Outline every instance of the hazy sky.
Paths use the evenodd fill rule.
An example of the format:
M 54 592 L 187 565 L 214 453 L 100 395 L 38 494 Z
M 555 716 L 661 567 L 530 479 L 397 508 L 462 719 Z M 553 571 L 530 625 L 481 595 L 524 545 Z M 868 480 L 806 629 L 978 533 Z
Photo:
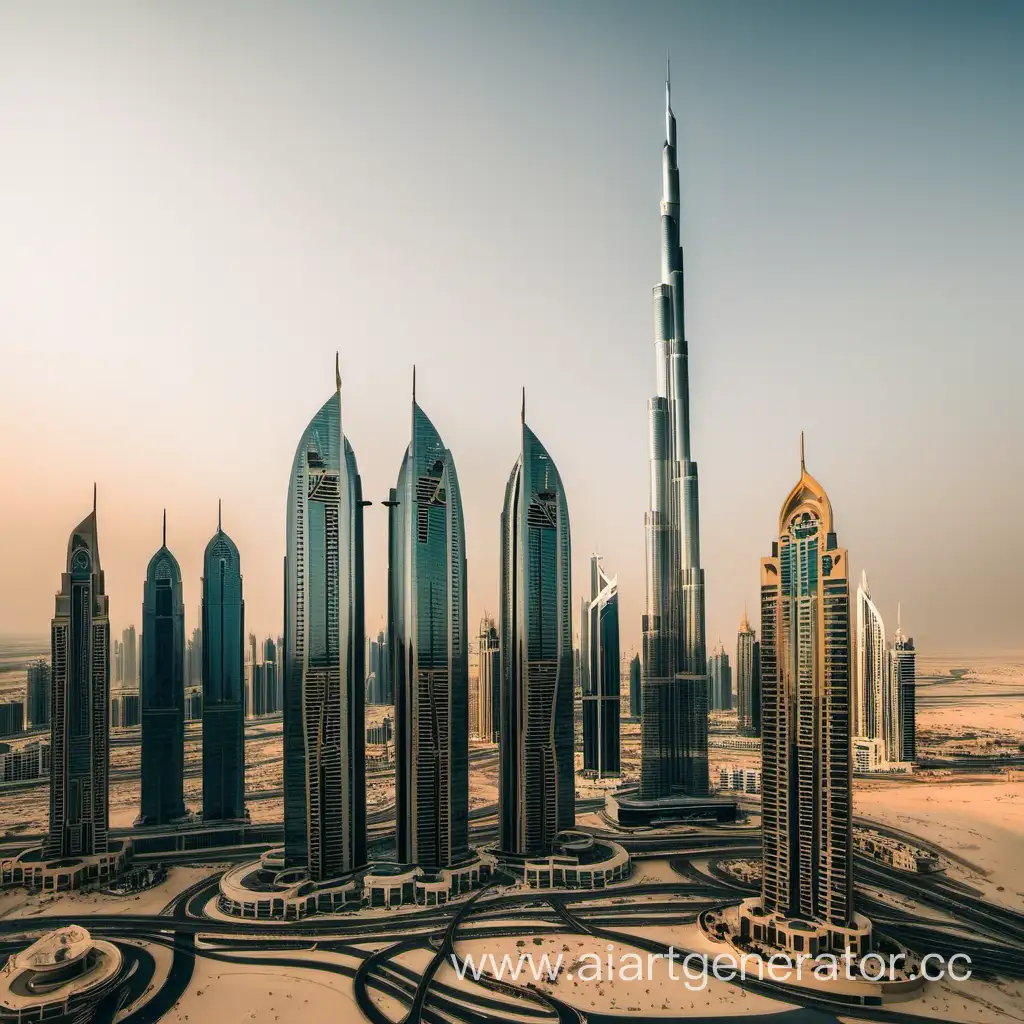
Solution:
M 770 552 L 780 506 L 798 474 L 798 431 L 806 429 L 808 466 L 831 495 L 840 542 L 867 572 L 890 634 L 901 599 L 904 626 L 927 654 L 1023 649 L 1024 377 L 1024 4 L 988 3 L 486 3 L 23 3 L 0 6 L 0 631 L 46 634 L 70 531 L 87 512 L 97 480 L 101 552 L 115 629 L 139 620 L 143 578 L 167 506 L 169 543 L 183 567 L 189 628 L 197 621 L 202 551 L 216 524 L 217 497 L 241 554 L 248 625 L 259 634 L 280 632 L 287 476 L 300 432 L 333 388 L 336 348 L 344 377 L 344 426 L 357 455 L 365 496 L 378 502 L 394 484 L 409 434 L 411 365 L 418 365 L 418 398 L 454 453 L 465 501 L 471 618 L 496 607 L 500 509 L 505 481 L 517 455 L 520 388 L 526 385 L 528 421 L 554 457 L 566 487 L 574 544 L 575 610 L 596 548 L 620 582 L 624 650 L 639 644 L 648 484 L 646 404 L 655 384 L 650 292 L 658 277 L 664 55 L 671 47 L 680 154 L 695 457 L 700 462 L 702 550 L 707 579 L 709 646 L 721 635 L 731 648 L 744 604 L 756 611 L 760 557 Z M 386 589 L 385 509 L 366 510 L 367 630 L 382 624 Z

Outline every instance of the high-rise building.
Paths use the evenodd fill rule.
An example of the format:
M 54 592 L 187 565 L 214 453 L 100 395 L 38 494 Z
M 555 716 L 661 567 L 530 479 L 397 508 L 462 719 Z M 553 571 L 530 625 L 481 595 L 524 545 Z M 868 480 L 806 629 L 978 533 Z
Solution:
M 166 544 L 166 516 L 164 512 L 162 544 L 150 561 L 147 571 L 143 600 L 141 704 L 142 731 L 141 740 L 141 799 L 140 824 L 164 824 L 185 816 L 184 796 L 185 646 L 184 609 L 180 566 Z
M 93 509 L 71 534 L 51 628 L 51 767 L 49 832 L 44 845 L 45 858 L 90 857 L 107 851 L 108 827 L 109 736 L 108 732 L 110 656 L 109 611 L 99 553 L 95 491 Z
M 50 720 L 51 683 L 51 671 L 49 662 L 43 659 L 39 659 L 29 663 L 27 667 L 27 709 L 29 721 L 34 728 L 48 725 Z
M 893 733 L 895 739 L 891 760 L 910 762 L 916 761 L 916 652 L 912 638 L 902 632 L 898 605 L 897 627 L 892 648 L 889 652 L 890 661 L 889 676 L 896 699 L 896 720 Z
M 847 552 L 838 546 L 830 502 L 824 490 L 805 468 L 801 438 L 801 475 L 782 507 L 772 555 L 761 562 L 761 639 L 763 883 L 761 900 L 751 919 L 740 923 L 745 936 L 813 955 L 825 949 L 843 949 L 848 945 L 862 953 L 871 929 L 867 920 L 854 914 L 851 739 L 850 602 Z
M 137 689 L 139 685 L 138 658 L 136 630 L 134 625 L 130 625 L 122 631 L 123 661 L 123 674 L 122 681 L 125 689 Z
M 11 702 L 0 703 L 0 736 L 6 737 L 18 735 L 24 731 L 25 725 L 25 704 L 21 700 Z
M 581 633 L 581 645 L 584 770 L 594 772 L 600 777 L 620 774 L 620 662 L 618 596 L 617 578 L 611 578 L 605 573 L 599 555 L 591 556 L 591 574 L 590 597 L 584 600 Z
M 629 666 L 629 684 L 630 688 L 629 695 L 630 717 L 636 719 L 640 719 L 642 707 L 642 685 L 641 681 L 642 673 L 641 663 L 639 654 L 634 654 Z
M 389 504 L 389 621 L 395 689 L 397 853 L 400 861 L 434 870 L 456 863 L 468 854 L 468 654 L 465 531 L 458 479 L 452 455 L 417 402 L 413 378 L 412 433 Z
M 499 636 L 501 649 L 499 849 L 512 856 L 532 856 L 550 853 L 558 833 L 573 826 L 575 819 L 571 566 L 569 517 L 562 481 L 549 454 L 525 422 L 524 400 L 520 455 L 507 483 L 501 521 L 501 615 Z
M 679 794 L 708 795 L 708 690 L 705 633 L 704 572 L 700 565 L 697 463 L 691 459 L 688 371 L 688 344 L 685 333 L 683 260 L 679 223 L 679 176 L 676 151 L 676 121 L 671 108 L 670 87 L 666 82 L 666 140 L 662 150 L 663 194 L 661 204 L 661 280 L 653 291 L 657 393 L 649 402 L 650 508 L 646 516 L 647 570 L 646 612 L 643 617 L 643 688 L 640 799 L 659 799 Z
M 729 657 L 720 640 L 709 660 L 709 707 L 713 710 L 732 710 L 732 669 Z
M 758 647 L 755 630 L 750 626 L 745 609 L 737 636 L 736 667 L 737 727 L 739 734 L 747 736 L 758 736 L 760 731 L 760 693 L 759 680 L 755 676 L 755 669 L 759 669 L 755 657 L 755 651 Z
M 197 626 L 193 630 L 187 644 L 186 660 L 187 670 L 187 686 L 192 687 L 201 687 L 203 675 L 203 636 L 201 627 Z M 200 622 L 202 613 L 200 610 Z
M 304 866 L 313 880 L 332 879 L 362 866 L 366 859 L 364 662 L 363 498 L 355 455 L 342 429 L 341 379 L 336 367 L 336 389 L 310 421 L 298 442 L 289 480 L 285 569 L 284 696 L 284 781 L 285 859 L 288 866 Z
M 112 663 L 112 682 L 114 687 L 119 689 L 123 687 L 124 681 L 124 646 L 122 641 L 115 639 L 113 640 Z
M 202 597 L 202 714 L 203 820 L 244 819 L 244 715 L 243 698 L 244 676 L 244 604 L 239 552 L 235 544 L 222 528 L 221 512 L 219 504 L 217 531 L 206 546 L 203 562 Z
M 485 614 L 480 623 L 477 641 L 479 662 L 479 719 L 478 736 L 483 739 L 496 744 L 499 740 L 501 699 L 500 695 L 501 679 L 501 651 L 498 632 L 494 620 Z
M 885 739 L 883 723 L 886 716 L 887 678 L 888 663 L 886 637 L 881 614 L 871 599 L 866 573 L 862 571 L 861 582 L 856 591 L 857 609 L 856 623 L 857 639 L 856 683 L 853 707 L 853 728 L 855 736 L 871 739 Z

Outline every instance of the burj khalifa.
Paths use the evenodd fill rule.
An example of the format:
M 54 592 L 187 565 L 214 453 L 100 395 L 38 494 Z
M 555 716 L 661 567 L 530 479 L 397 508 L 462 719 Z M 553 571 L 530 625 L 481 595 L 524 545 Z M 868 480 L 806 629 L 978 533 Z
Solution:
M 689 411 L 688 348 L 684 326 L 684 276 L 679 224 L 679 182 L 676 122 L 671 106 L 670 80 L 666 80 L 666 139 L 662 153 L 663 191 L 661 206 L 661 281 L 653 289 L 657 394 L 649 400 L 650 507 L 646 517 L 646 612 L 643 617 L 642 753 L 639 798 L 647 801 L 679 795 L 706 796 L 708 792 L 708 687 L 706 668 L 704 573 L 700 563 L 697 464 L 691 458 Z

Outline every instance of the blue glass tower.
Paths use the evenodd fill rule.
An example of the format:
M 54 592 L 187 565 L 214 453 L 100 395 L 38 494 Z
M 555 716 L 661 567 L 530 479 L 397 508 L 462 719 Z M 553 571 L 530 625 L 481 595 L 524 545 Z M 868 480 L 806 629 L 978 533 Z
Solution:
M 525 397 L 520 454 L 508 481 L 501 520 L 501 613 L 500 812 L 500 849 L 514 858 L 550 853 L 558 833 L 574 826 L 575 814 L 570 525 L 563 485 L 551 456 L 525 423 Z
M 143 605 L 141 698 L 142 737 L 141 752 L 141 824 L 165 824 L 185 815 L 183 789 L 184 767 L 184 673 L 185 635 L 181 572 L 177 561 L 166 545 L 166 516 L 164 512 L 162 545 L 149 562 L 144 588 Z
M 620 774 L 620 666 L 618 592 L 617 578 L 611 578 L 605 573 L 598 554 L 591 557 L 591 586 L 589 599 L 584 599 L 581 630 L 582 694 L 584 761 L 584 770 L 595 773 L 600 777 Z
M 240 819 L 245 817 L 244 798 L 244 605 L 238 548 L 223 530 L 218 506 L 218 527 L 204 552 L 202 592 L 203 792 L 203 816 L 205 820 Z
M 354 453 L 342 430 L 341 379 L 336 367 L 336 390 L 310 421 L 297 445 L 289 482 L 285 568 L 284 691 L 284 785 L 285 857 L 288 867 L 305 866 L 313 880 L 334 879 L 365 864 L 366 853 L 365 766 L 365 673 L 362 488 Z
M 397 851 L 399 860 L 434 870 L 457 862 L 468 854 L 468 655 L 465 533 L 459 484 L 452 455 L 415 399 L 415 383 L 412 408 L 412 439 L 404 457 L 390 506 L 389 600 L 395 686 Z

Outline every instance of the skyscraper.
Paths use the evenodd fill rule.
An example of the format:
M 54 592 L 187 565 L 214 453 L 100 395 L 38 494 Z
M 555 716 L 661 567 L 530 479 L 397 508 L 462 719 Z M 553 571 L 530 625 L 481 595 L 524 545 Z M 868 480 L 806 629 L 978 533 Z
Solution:
M 709 707 L 714 710 L 732 710 L 732 669 L 729 657 L 720 640 L 709 660 Z
M 109 740 L 108 728 L 110 654 L 109 611 L 99 553 L 95 489 L 93 511 L 73 530 L 68 543 L 66 566 L 51 625 L 51 755 L 49 832 L 44 845 L 45 858 L 93 856 L 107 851 Z
M 138 660 L 136 630 L 134 625 L 130 625 L 122 631 L 123 659 L 123 684 L 126 689 L 135 689 L 139 687 Z
M 525 396 L 521 432 L 521 453 L 509 476 L 501 519 L 501 664 L 499 845 L 502 851 L 515 857 L 547 854 L 559 832 L 574 826 L 575 816 L 570 524 L 562 482 L 550 455 L 525 423 Z
M 754 938 L 812 954 L 828 948 L 863 950 L 865 918 L 855 919 L 853 880 L 849 577 L 847 552 L 838 546 L 830 501 L 820 484 L 806 471 L 801 438 L 801 475 L 782 507 L 772 556 L 761 561 L 761 635 L 763 880 L 760 919 L 754 919 Z
M 618 592 L 617 578 L 608 577 L 601 564 L 600 556 L 594 554 L 591 559 L 591 576 L 590 597 L 584 601 L 581 631 L 581 660 L 583 684 L 582 704 L 583 720 L 584 770 L 594 772 L 600 777 L 620 774 L 620 666 Z
M 707 715 L 708 693 L 705 635 L 704 571 L 700 566 L 697 463 L 691 460 L 688 379 L 688 343 L 685 335 L 683 262 L 679 224 L 679 177 L 676 153 L 676 124 L 666 82 L 666 140 L 662 151 L 663 191 L 661 206 L 661 281 L 653 290 L 657 395 L 649 400 L 650 509 L 646 516 L 647 566 L 646 612 L 643 617 L 644 665 L 640 799 L 656 799 L 683 793 L 702 796 L 708 793 Z
M 895 697 L 896 719 L 893 731 L 894 743 L 891 760 L 910 762 L 916 761 L 916 653 L 913 640 L 902 632 L 898 605 L 898 620 L 893 645 L 889 653 L 889 675 Z
M 641 663 L 639 654 L 635 654 L 630 662 L 629 669 L 630 689 L 629 693 L 630 717 L 637 719 L 641 717 L 642 703 L 641 675 L 642 677 Z
M 760 732 L 760 703 L 759 680 L 755 680 L 755 670 L 760 668 L 755 662 L 755 650 L 758 646 L 754 629 L 750 626 L 745 609 L 737 636 L 736 664 L 737 728 L 740 735 L 757 736 Z M 758 725 L 755 731 L 755 719 Z
M 150 561 L 147 571 L 143 599 L 141 706 L 142 729 L 141 746 L 141 801 L 140 824 L 165 824 L 185 815 L 184 795 L 185 635 L 181 572 L 177 561 L 166 545 L 166 516 L 164 512 L 162 544 Z
M 27 696 L 26 707 L 29 721 L 34 728 L 48 725 L 50 720 L 51 681 L 51 673 L 50 664 L 42 658 L 29 663 L 27 667 Z
M 501 675 L 501 652 L 498 631 L 493 619 L 486 615 L 481 620 L 478 634 L 479 678 L 479 723 L 478 734 L 481 739 L 494 743 L 499 742 L 501 697 L 500 693 Z
M 222 528 L 219 503 L 217 531 L 206 546 L 203 560 L 201 669 L 203 701 L 202 720 L 203 816 L 205 820 L 244 819 L 244 715 L 243 698 L 244 676 L 244 605 L 239 553 L 235 544 Z
M 197 626 L 193 630 L 191 635 L 187 642 L 186 662 L 187 666 L 187 686 L 192 687 L 200 687 L 202 683 L 203 659 L 203 636 L 201 627 Z M 200 610 L 200 622 L 203 614 Z
M 309 422 L 297 445 L 289 482 L 285 569 L 284 694 L 284 778 L 285 856 L 287 866 L 305 866 L 313 880 L 332 879 L 362 866 L 366 858 L 364 664 L 363 499 L 355 455 L 342 429 L 341 378 L 336 366 L 336 390 Z
M 468 854 L 468 654 L 465 531 L 458 479 L 452 455 L 416 400 L 414 375 L 412 409 L 412 436 L 401 465 L 389 513 L 393 517 L 389 563 L 393 659 L 395 686 L 397 852 L 400 861 L 434 870 L 457 862 Z
M 853 727 L 855 736 L 873 739 L 885 739 L 884 722 L 886 718 L 888 656 L 885 633 L 881 614 L 871 599 L 866 573 L 862 572 L 861 582 L 856 591 L 857 609 L 856 625 L 857 635 L 856 687 L 853 708 Z

